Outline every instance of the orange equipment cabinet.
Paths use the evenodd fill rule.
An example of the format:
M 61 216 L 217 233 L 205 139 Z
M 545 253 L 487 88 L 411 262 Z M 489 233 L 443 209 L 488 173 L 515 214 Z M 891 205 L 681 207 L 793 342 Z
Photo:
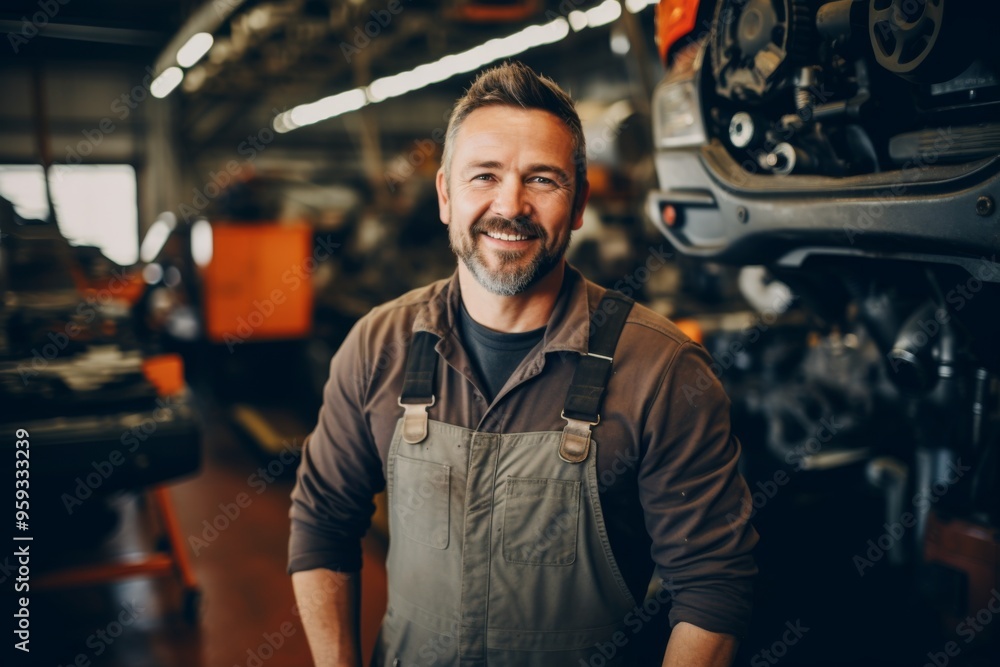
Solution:
M 313 301 L 311 273 L 315 266 L 312 241 L 313 229 L 305 223 L 275 224 L 213 223 L 213 248 L 211 260 L 204 270 L 204 295 L 206 330 L 209 340 L 226 343 L 306 337 L 312 329 Z

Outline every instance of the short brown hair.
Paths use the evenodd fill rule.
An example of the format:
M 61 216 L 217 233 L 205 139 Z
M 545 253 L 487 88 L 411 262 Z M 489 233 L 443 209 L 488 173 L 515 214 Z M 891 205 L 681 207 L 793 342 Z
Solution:
M 455 139 L 462 123 L 476 109 L 489 106 L 514 106 L 526 109 L 536 109 L 549 112 L 560 118 L 570 131 L 573 142 L 573 157 L 576 181 L 575 185 L 574 208 L 580 204 L 579 200 L 587 177 L 586 146 L 581 122 L 571 97 L 551 79 L 535 72 L 529 67 L 518 61 L 509 61 L 485 71 L 478 76 L 467 91 L 456 103 L 450 117 L 443 152 L 443 165 L 446 179 L 450 181 L 450 171 Z

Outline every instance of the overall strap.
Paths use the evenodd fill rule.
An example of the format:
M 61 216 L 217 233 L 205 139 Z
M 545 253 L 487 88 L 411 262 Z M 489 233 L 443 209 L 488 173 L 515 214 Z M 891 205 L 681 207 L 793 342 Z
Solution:
M 399 405 L 404 408 L 402 439 L 409 444 L 417 444 L 423 441 L 427 435 L 428 416 L 427 409 L 435 403 L 434 388 L 438 357 L 435 347 L 438 337 L 427 331 L 416 331 L 409 344 L 401 394 L 398 400 Z
M 579 463 L 586 460 L 590 448 L 591 427 L 599 423 L 601 402 L 612 370 L 614 352 L 634 300 L 615 290 L 606 290 L 601 301 L 591 317 L 588 352 L 579 359 L 561 416 L 567 421 L 561 438 L 559 454 L 562 459 L 570 463 Z

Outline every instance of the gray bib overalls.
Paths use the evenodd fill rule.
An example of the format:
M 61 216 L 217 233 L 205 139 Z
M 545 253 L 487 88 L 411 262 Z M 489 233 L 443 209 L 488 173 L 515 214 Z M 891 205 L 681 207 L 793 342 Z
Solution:
M 465 667 L 627 666 L 624 619 L 637 606 L 612 555 L 599 500 L 596 467 L 596 443 L 590 429 L 599 422 L 599 406 L 612 367 L 612 354 L 633 301 L 609 290 L 603 300 L 613 300 L 612 314 L 599 326 L 592 324 L 588 355 L 580 357 L 562 414 L 568 423 L 562 431 L 505 434 L 481 432 L 428 419 L 427 409 L 433 402 L 437 337 L 418 331 L 411 342 L 400 403 L 405 411 L 395 430 L 386 462 L 391 542 L 388 555 L 388 605 L 372 663 L 375 667 L 450 665 Z M 620 650 L 608 657 L 608 645 Z

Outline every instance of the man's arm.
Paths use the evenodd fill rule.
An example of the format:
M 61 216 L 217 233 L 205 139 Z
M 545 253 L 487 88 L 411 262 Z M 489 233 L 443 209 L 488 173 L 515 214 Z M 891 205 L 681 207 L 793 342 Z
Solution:
M 727 667 L 731 665 L 738 647 L 738 641 L 733 635 L 713 633 L 686 622 L 678 622 L 672 631 L 661 667 Z
M 372 497 L 383 485 L 381 462 L 365 419 L 363 395 L 367 378 L 361 321 L 352 330 L 331 361 L 330 372 L 316 426 L 303 445 L 302 459 L 297 471 L 297 483 L 291 494 L 289 554 L 289 571 L 301 617 L 316 665 L 323 667 L 357 667 L 361 664 L 358 637 L 360 582 L 359 571 L 362 565 L 361 538 L 369 526 L 373 508 Z
M 357 573 L 336 572 L 328 569 L 320 568 L 293 573 L 292 580 L 297 604 L 312 654 L 315 667 L 361 667 L 359 634 L 360 578 Z
M 644 427 L 645 450 L 639 470 L 640 499 L 643 505 L 647 530 L 653 541 L 651 550 L 660 580 L 671 593 L 670 625 L 674 628 L 665 658 L 664 665 L 730 665 L 739 638 L 748 631 L 752 597 L 752 580 L 757 571 L 751 552 L 758 539 L 745 508 L 751 504 L 748 487 L 738 472 L 739 442 L 731 433 L 729 400 L 711 368 L 712 359 L 703 348 L 690 342 L 680 346 L 661 380 L 659 394 L 654 397 Z

